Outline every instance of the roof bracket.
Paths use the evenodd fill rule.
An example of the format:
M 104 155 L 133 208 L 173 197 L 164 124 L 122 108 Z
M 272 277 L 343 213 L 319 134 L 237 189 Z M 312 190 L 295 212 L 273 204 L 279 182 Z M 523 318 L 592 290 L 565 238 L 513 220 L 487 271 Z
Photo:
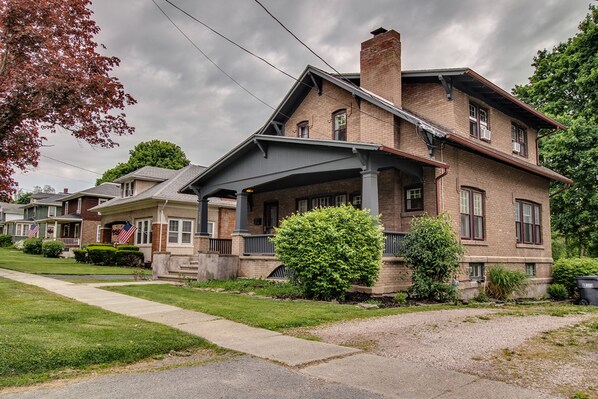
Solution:
M 367 168 L 367 160 L 363 153 L 358 150 L 354 147 L 352 149 L 352 153 L 356 156 L 362 165 L 362 170 L 364 170 L 364 172 Z
M 354 93 L 352 95 L 356 102 L 359 109 L 361 109 L 361 98 Z
M 284 136 L 284 123 L 278 122 L 276 121 L 272 121 L 271 123 L 276 131 L 278 137 L 279 136 Z
M 433 133 L 425 129 L 421 126 L 417 126 L 422 134 L 422 137 L 427 147 L 428 151 L 430 157 L 434 157 L 434 151 L 435 149 L 433 140 L 434 136 Z
M 319 96 L 323 95 L 322 94 L 322 89 L 321 84 L 320 86 L 316 80 L 316 79 L 312 73 L 309 73 L 309 75 L 311 79 L 313 84 L 317 91 Z
M 447 98 L 450 102 L 452 100 L 453 88 L 453 84 L 452 77 L 448 77 L 446 78 L 442 75 L 438 75 L 438 77 L 444 88 L 447 95 Z
M 265 159 L 266 157 L 267 159 L 267 147 L 265 147 L 256 139 L 253 140 L 253 141 L 263 154 Z

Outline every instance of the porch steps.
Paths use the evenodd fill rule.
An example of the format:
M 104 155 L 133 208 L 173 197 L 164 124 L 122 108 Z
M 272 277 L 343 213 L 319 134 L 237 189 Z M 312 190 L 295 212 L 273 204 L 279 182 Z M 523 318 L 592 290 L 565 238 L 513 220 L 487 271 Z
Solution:
M 182 282 L 187 279 L 196 280 L 198 273 L 198 266 L 197 261 L 191 261 L 190 264 L 180 265 L 178 269 L 169 270 L 168 274 L 158 276 L 158 280 Z

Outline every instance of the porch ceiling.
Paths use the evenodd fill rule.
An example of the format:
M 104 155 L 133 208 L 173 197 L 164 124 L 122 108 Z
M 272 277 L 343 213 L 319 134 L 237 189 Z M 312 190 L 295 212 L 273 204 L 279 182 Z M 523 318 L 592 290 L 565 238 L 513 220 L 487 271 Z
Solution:
M 317 140 L 259 135 L 251 137 L 205 171 L 182 190 L 197 192 L 202 198 L 225 192 L 238 193 L 249 188 L 265 191 L 277 188 L 289 187 L 358 176 L 360 171 L 373 171 L 385 168 L 395 168 L 421 179 L 424 166 L 441 166 L 445 164 L 425 159 L 415 159 L 399 152 L 393 152 L 378 144 L 343 142 L 328 140 Z

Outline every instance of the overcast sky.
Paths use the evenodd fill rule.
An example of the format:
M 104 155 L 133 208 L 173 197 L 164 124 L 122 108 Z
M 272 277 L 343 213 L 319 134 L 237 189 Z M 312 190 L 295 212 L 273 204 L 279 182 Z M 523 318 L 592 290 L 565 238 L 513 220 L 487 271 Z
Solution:
M 106 54 L 120 57 L 121 65 L 113 71 L 139 103 L 126 110 L 129 124 L 136 128 L 135 135 L 118 138 L 119 147 L 112 149 L 95 148 L 64 133 L 49 136 L 37 169 L 14 176 L 24 190 L 49 184 L 59 191 L 66 187 L 72 192 L 93 186 L 98 175 L 56 162 L 44 156 L 61 160 L 99 173 L 128 159 L 128 151 L 140 142 L 154 139 L 167 140 L 180 145 L 192 163 L 208 166 L 265 123 L 272 110 L 245 92 L 215 67 L 182 36 L 150 0 L 98 0 L 92 5 L 95 21 L 102 30 L 96 40 L 107 47 Z M 524 84 L 532 72 L 531 61 L 537 50 L 551 47 L 576 34 L 578 22 L 587 14 L 590 0 L 418 0 L 294 0 L 260 0 L 264 5 L 292 31 L 340 72 L 358 72 L 360 43 L 372 36 L 368 33 L 379 26 L 401 32 L 403 69 L 469 67 L 509 91 L 517 84 Z M 294 76 L 298 76 L 308 63 L 330 70 L 287 33 L 253 0 L 170 0 L 200 20 Z M 275 108 L 292 85 L 294 81 L 228 43 L 162 0 L 155 0 L 187 35 L 224 70 L 255 95 Z

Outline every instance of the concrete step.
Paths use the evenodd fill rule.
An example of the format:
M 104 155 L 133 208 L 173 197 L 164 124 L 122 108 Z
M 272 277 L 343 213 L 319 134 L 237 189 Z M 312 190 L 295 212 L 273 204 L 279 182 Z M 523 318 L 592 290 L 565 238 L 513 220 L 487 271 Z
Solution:
M 190 265 L 194 265 L 197 266 L 199 262 L 197 261 L 199 260 L 190 260 L 189 263 Z
M 193 265 L 194 264 L 189 264 L 187 265 L 181 265 L 178 267 L 182 270 L 191 270 L 197 272 L 198 268 L 198 266 L 197 264 Z
M 173 270 L 169 270 L 168 275 L 173 276 L 178 276 L 180 275 L 184 277 L 184 278 L 191 277 L 197 278 L 197 270 L 181 269 L 177 269 Z
M 162 281 L 181 282 L 182 282 L 186 279 L 184 278 L 180 278 L 180 276 L 172 275 L 159 275 L 158 277 L 157 275 L 157 280 Z

